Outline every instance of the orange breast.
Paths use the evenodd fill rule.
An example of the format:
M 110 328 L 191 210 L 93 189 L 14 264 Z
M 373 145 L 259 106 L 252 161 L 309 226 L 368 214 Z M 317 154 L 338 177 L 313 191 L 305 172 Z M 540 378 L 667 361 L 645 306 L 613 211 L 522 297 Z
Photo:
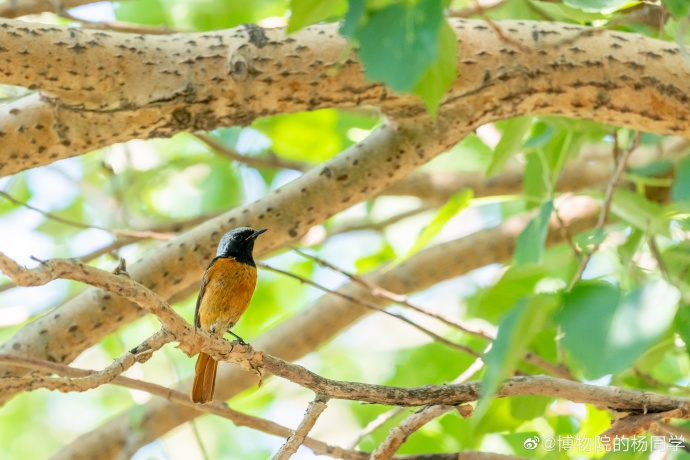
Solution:
M 199 308 L 199 319 L 201 328 L 208 332 L 212 332 L 217 336 L 222 336 L 235 325 L 247 308 L 256 286 L 257 274 L 256 267 L 238 262 L 233 258 L 221 258 L 216 261 L 206 274 L 206 283 Z

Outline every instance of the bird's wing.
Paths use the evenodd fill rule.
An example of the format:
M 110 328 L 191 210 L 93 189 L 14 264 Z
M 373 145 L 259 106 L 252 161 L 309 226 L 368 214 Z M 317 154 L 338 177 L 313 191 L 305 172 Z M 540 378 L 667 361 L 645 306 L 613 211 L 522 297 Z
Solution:
M 208 279 L 207 278 L 210 269 L 215 263 L 219 259 L 216 256 L 211 262 L 207 268 L 202 280 L 199 293 L 198 295 L 195 309 L 194 320 L 195 329 L 198 329 L 200 327 L 199 310 L 200 306 Z

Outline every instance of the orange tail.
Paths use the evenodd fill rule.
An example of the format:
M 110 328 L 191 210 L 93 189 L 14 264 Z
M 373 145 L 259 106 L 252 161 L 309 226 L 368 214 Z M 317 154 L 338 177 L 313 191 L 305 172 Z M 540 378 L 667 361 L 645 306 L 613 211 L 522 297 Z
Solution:
M 207 403 L 212 401 L 214 393 L 217 366 L 218 362 L 209 355 L 203 352 L 199 354 L 195 370 L 195 376 L 191 394 L 191 398 L 194 403 Z

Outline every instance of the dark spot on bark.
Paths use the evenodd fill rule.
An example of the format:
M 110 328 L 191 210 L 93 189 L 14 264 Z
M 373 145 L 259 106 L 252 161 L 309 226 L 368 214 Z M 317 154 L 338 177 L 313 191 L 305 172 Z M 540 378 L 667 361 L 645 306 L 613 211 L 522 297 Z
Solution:
M 21 344 L 17 342 L 15 342 L 12 346 L 13 349 L 15 350 L 19 350 L 21 348 Z
M 324 175 L 329 178 L 333 177 L 332 176 L 332 172 L 330 168 L 329 167 L 325 167 L 321 172 L 320 175 Z
M 74 331 L 78 330 L 78 325 L 71 325 L 68 330 L 71 333 L 76 332 Z
M 249 43 L 253 44 L 258 48 L 263 48 L 269 41 L 265 33 L 264 29 L 256 25 L 252 24 L 244 24 L 245 29 L 247 32 L 249 37 L 248 39 Z

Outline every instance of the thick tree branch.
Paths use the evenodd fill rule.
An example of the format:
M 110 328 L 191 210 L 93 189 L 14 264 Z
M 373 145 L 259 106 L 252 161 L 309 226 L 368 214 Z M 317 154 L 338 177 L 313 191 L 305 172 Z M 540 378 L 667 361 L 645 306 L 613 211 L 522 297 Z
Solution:
M 0 19 L 0 36 L 11 71 L 4 74 L 0 83 L 26 86 L 41 92 L 2 107 L 0 114 L 0 131 L 5 136 L 0 151 L 0 176 L 9 174 L 125 140 L 169 136 L 181 131 L 210 130 L 220 126 L 245 125 L 260 116 L 330 107 L 376 106 L 395 119 L 423 116 L 425 109 L 416 97 L 390 93 L 383 85 L 364 81 L 361 65 L 351 59 L 341 62 L 346 43 L 334 24 L 311 26 L 286 38 L 284 30 L 246 26 L 214 33 L 159 35 L 134 35 L 47 26 Z M 450 19 L 458 38 L 459 74 L 448 93 L 440 112 L 454 116 L 455 127 L 462 130 L 497 120 L 528 114 L 553 114 L 581 118 L 657 133 L 690 137 L 690 114 L 682 72 L 690 68 L 674 44 L 635 35 L 564 24 L 522 21 L 497 21 L 503 36 L 479 20 Z M 340 72 L 331 72 L 339 64 Z

